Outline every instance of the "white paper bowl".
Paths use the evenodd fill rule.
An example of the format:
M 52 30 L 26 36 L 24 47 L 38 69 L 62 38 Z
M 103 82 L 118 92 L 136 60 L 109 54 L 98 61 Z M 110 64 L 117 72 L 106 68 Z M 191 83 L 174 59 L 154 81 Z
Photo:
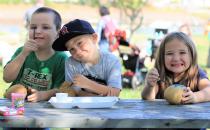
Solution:
M 74 108 L 72 107 L 81 108 L 109 108 L 111 107 L 119 100 L 118 97 L 68 97 L 67 101 L 64 103 L 57 102 L 55 97 L 52 97 L 49 101 L 52 105 L 53 107 L 58 108 Z

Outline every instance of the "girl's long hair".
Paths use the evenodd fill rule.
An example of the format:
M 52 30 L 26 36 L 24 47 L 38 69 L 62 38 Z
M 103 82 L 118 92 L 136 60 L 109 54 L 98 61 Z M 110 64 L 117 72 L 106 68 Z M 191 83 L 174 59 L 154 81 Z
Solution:
M 197 91 L 198 79 L 198 70 L 197 57 L 197 53 L 195 45 L 191 39 L 185 34 L 181 32 L 174 32 L 169 34 L 168 34 L 162 41 L 160 45 L 155 63 L 155 67 L 158 71 L 159 72 L 161 81 L 159 85 L 159 91 L 156 96 L 156 98 L 163 98 L 163 93 L 166 88 L 174 83 L 174 80 L 173 73 L 166 69 L 165 62 L 165 48 L 166 44 L 170 42 L 175 39 L 177 39 L 184 42 L 186 46 L 187 46 L 191 56 L 190 62 L 191 61 L 189 68 L 184 73 L 182 76 L 183 76 L 179 82 L 179 84 L 181 84 L 190 87 L 191 90 L 193 91 Z

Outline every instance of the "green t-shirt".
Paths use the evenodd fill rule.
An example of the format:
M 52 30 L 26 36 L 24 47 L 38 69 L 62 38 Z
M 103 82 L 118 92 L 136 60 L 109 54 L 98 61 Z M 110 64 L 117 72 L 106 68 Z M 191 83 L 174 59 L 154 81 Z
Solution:
M 40 91 L 47 90 L 54 88 L 58 88 L 63 82 L 65 78 L 65 59 L 67 59 L 67 55 L 63 52 L 55 52 L 55 54 L 48 59 L 44 61 L 40 61 L 36 56 L 34 52 L 31 52 L 27 57 L 17 77 L 13 82 L 11 86 L 17 84 L 21 84 L 35 89 Z M 21 47 L 16 50 L 16 51 L 9 62 L 18 56 L 21 51 L 22 51 L 23 47 Z

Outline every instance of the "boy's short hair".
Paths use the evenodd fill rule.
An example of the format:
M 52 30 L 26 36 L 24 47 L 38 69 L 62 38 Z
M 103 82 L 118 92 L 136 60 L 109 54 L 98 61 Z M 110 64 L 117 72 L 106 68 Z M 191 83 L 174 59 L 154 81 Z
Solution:
M 55 40 L 52 46 L 53 49 L 57 51 L 65 51 L 68 49 L 65 46 L 66 42 L 73 38 L 77 36 L 88 34 L 92 34 L 95 33 L 95 32 L 90 23 L 84 20 L 76 19 L 72 21 L 71 21 L 63 26 L 59 33 L 59 37 Z
M 54 23 L 56 26 L 56 30 L 60 30 L 62 21 L 60 14 L 55 10 L 47 7 L 41 7 L 37 9 L 33 14 L 44 13 L 52 13 L 54 16 Z

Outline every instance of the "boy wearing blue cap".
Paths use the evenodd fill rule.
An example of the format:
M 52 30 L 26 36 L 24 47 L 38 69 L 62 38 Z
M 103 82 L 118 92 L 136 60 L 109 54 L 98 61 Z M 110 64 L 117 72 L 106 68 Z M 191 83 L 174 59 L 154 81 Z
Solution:
M 54 50 L 59 51 L 64 51 L 68 50 L 72 56 L 65 62 L 65 80 L 71 84 L 72 84 L 72 88 L 76 91 L 76 96 L 119 96 L 120 91 L 122 87 L 121 84 L 121 65 L 119 59 L 112 54 L 108 52 L 100 52 L 97 46 L 98 37 L 91 25 L 87 21 L 76 19 L 64 25 L 60 31 L 59 36 L 54 42 L 52 46 Z

